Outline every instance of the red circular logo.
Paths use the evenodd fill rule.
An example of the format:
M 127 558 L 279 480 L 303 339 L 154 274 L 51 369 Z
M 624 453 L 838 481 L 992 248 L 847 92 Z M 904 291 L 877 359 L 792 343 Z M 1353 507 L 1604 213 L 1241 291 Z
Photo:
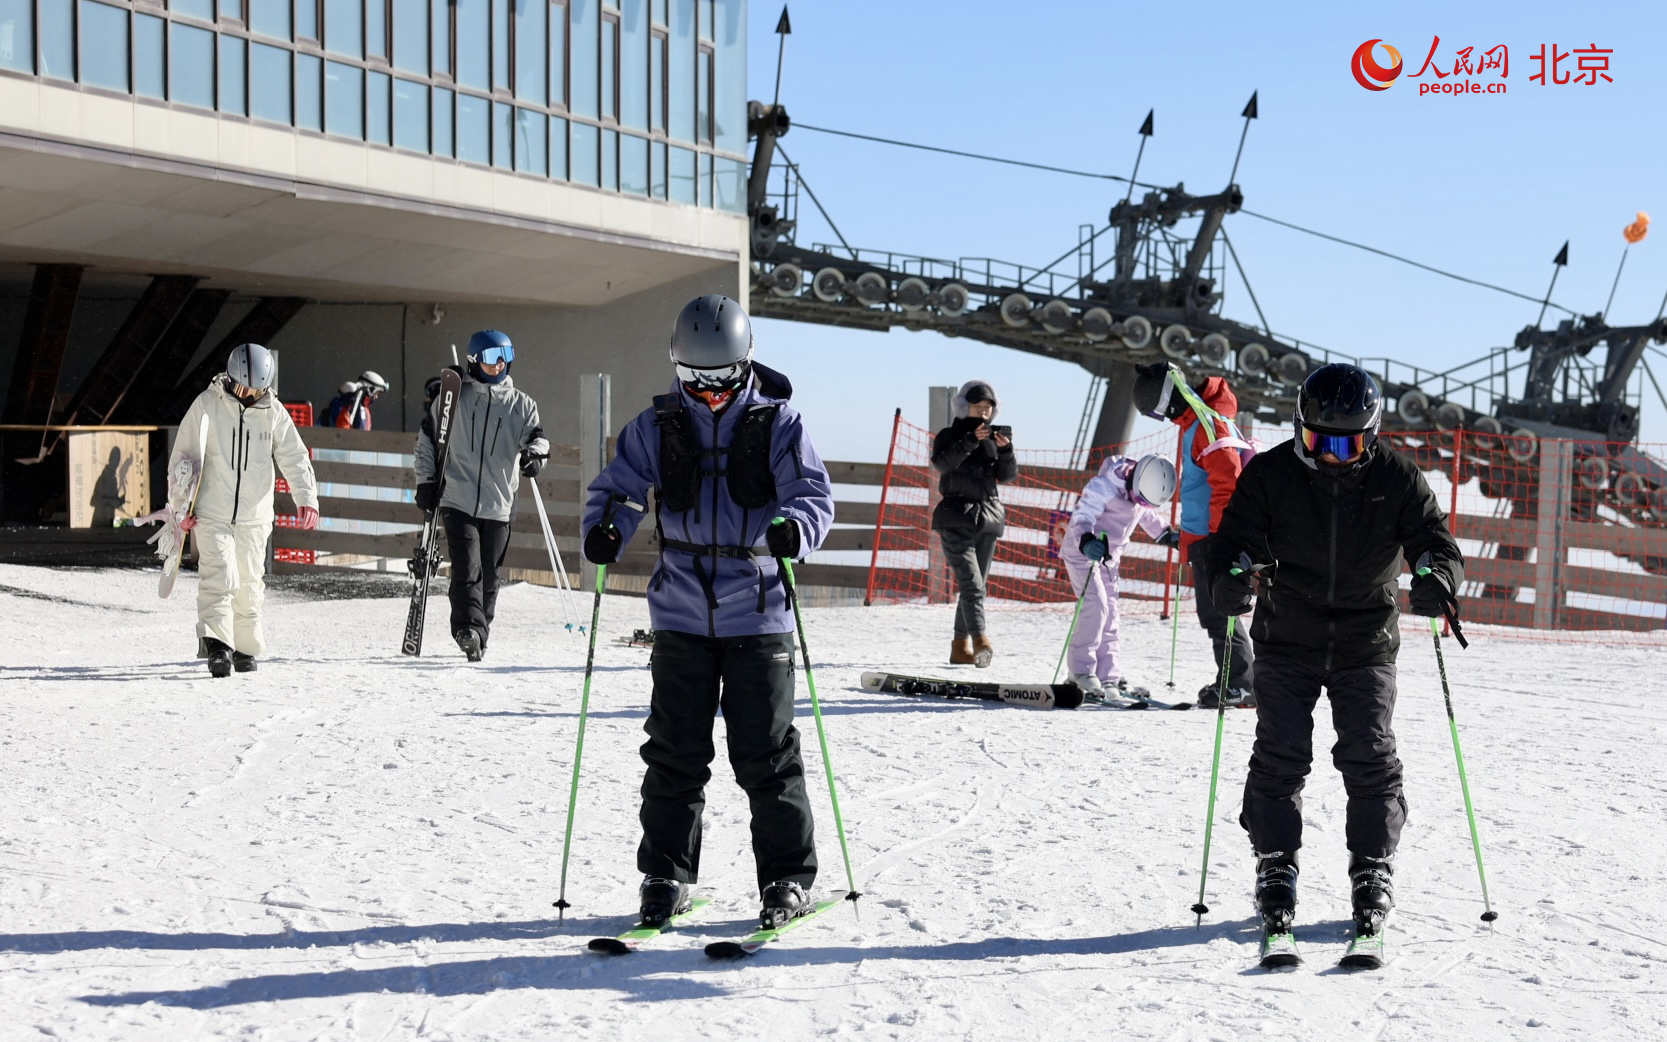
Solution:
M 1356 80 L 1363 88 L 1374 91 L 1381 91 L 1389 88 L 1402 71 L 1402 59 L 1397 49 L 1379 39 L 1372 39 L 1363 43 L 1354 51 L 1351 62 L 1351 70 Z M 1380 66 L 1374 58 L 1374 47 L 1381 43 L 1392 59 L 1392 64 L 1387 67 Z

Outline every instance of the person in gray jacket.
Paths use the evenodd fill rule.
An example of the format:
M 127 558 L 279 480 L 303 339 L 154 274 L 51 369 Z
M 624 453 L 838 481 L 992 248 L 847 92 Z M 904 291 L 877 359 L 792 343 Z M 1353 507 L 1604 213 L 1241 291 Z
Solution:
M 510 337 L 497 330 L 483 330 L 471 336 L 462 388 L 452 425 L 443 483 L 436 474 L 434 436 L 438 404 L 425 416 L 415 450 L 416 504 L 426 512 L 438 508 L 445 528 L 451 569 L 451 632 L 469 661 L 480 661 L 487 646 L 498 589 L 498 571 L 506 554 L 520 477 L 534 477 L 543 467 L 549 451 L 533 398 L 514 388 L 508 372 L 515 353 Z

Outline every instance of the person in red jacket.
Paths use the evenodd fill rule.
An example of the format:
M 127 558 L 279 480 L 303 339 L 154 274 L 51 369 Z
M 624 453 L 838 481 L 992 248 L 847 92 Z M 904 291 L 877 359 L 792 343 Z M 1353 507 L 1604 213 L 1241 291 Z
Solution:
M 1133 404 L 1149 417 L 1170 420 L 1181 429 L 1180 508 L 1180 554 L 1192 566 L 1197 617 L 1212 639 L 1216 679 L 1199 691 L 1200 708 L 1217 708 L 1223 654 L 1230 656 L 1227 704 L 1250 708 L 1256 706 L 1252 688 L 1252 653 L 1247 627 L 1236 627 L 1230 649 L 1226 644 L 1227 617 L 1216 609 L 1203 575 L 1209 536 L 1217 530 L 1252 447 L 1235 426 L 1238 402 L 1224 378 L 1210 377 L 1189 386 L 1181 370 L 1171 363 L 1137 367 Z

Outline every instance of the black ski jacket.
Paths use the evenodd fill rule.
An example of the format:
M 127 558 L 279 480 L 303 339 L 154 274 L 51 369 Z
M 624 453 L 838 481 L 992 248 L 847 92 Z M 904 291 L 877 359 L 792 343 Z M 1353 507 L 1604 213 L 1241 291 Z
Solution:
M 1013 445 L 998 449 L 993 436 L 980 442 L 974 433 L 984 421 L 974 417 L 957 419 L 934 437 L 932 466 L 940 475 L 939 490 L 943 498 L 933 512 L 932 530 L 1001 534 L 1005 526 L 1005 512 L 998 495 L 998 484 L 1013 481 L 1018 471 Z
M 1456 591 L 1464 577 L 1463 556 L 1446 526 L 1445 515 L 1418 469 L 1406 458 L 1379 441 L 1369 451 L 1366 461 L 1339 477 L 1308 468 L 1289 441 L 1257 455 L 1247 464 L 1216 533 L 1210 537 L 1206 570 L 1211 587 L 1244 551 L 1254 563 L 1269 565 L 1249 633 L 1259 649 L 1293 656 L 1322 670 L 1393 663 L 1399 646 L 1397 587 L 1402 554 L 1410 565 L 1427 551 L 1433 555 L 1433 569 Z

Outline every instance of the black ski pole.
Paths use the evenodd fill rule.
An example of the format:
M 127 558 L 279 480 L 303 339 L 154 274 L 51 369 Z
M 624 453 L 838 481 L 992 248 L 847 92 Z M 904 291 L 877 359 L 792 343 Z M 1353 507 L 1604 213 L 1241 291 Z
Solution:
M 1230 674 L 1233 640 L 1237 616 L 1228 614 L 1225 641 L 1223 647 L 1218 697 L 1218 712 L 1207 811 L 1199 898 L 1192 908 L 1198 918 L 1196 925 L 1201 926 L 1201 917 L 1210 910 L 1204 902 L 1207 885 L 1208 869 L 1213 827 L 1213 814 L 1216 801 L 1227 696 Z M 1241 553 L 1236 564 L 1230 568 L 1231 574 L 1238 575 L 1248 571 L 1255 573 L 1247 554 Z
M 1466 774 L 1447 673 L 1445 667 L 1441 633 L 1435 617 L 1429 618 L 1439 673 L 1456 761 L 1478 872 L 1485 909 L 1481 916 L 1482 921 L 1491 923 L 1498 918 L 1498 913 L 1492 910 L 1487 887 L 1478 830 Z M 1427 551 L 1419 560 L 1416 571 L 1419 576 L 1429 575 L 1433 558 Z
M 827 741 L 800 609 L 792 563 L 786 557 L 776 557 L 783 578 L 786 597 L 792 606 L 798 638 L 807 678 L 807 684 L 818 734 L 819 744 L 826 773 L 834 816 L 848 882 L 848 889 L 845 899 L 855 903 L 861 896 L 855 887 L 844 826 Z M 786 519 L 778 517 L 771 524 L 784 524 Z
M 606 565 L 598 564 L 596 573 L 594 598 L 579 718 L 563 849 L 559 898 L 553 905 L 559 910 L 558 919 L 563 918 L 566 909 L 572 906 L 565 898 L 570 853 L 585 734 L 597 636 L 597 627 L 605 584 Z

